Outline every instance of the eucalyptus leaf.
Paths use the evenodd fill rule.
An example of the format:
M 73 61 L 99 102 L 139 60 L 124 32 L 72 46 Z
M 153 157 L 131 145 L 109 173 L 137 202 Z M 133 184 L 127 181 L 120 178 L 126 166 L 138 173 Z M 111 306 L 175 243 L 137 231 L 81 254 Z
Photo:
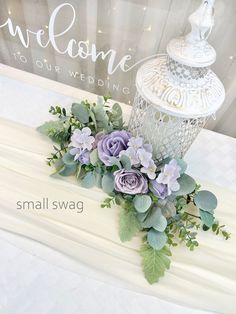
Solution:
M 75 161 L 74 160 L 74 156 L 71 155 L 70 152 L 66 152 L 63 156 L 62 161 L 63 159 L 64 164 L 69 165 L 74 165 L 78 163 Z
M 74 114 L 75 117 L 78 118 L 79 121 L 84 124 L 89 122 L 89 113 L 88 109 L 84 104 L 80 103 L 73 103 L 72 106 L 71 110 L 72 114 Z
M 170 259 L 166 256 L 170 256 L 171 254 L 170 250 L 166 247 L 163 247 L 162 250 L 158 251 L 153 249 L 150 245 L 146 244 L 144 244 L 141 248 L 141 249 L 140 253 L 143 259 L 142 266 L 143 264 L 143 270 L 145 277 L 150 284 L 152 284 L 158 281 L 160 277 L 164 276 L 166 269 L 169 269 L 170 265 Z
M 102 178 L 102 183 L 101 181 L 103 191 L 107 193 L 107 194 L 111 193 L 114 189 L 114 178 L 113 174 L 109 173 L 105 174 Z
M 178 165 L 181 169 L 180 174 L 186 173 L 185 172 L 187 168 L 187 163 L 182 159 L 176 159 L 176 161 Z
M 99 159 L 98 158 L 98 153 L 97 149 L 94 149 L 90 154 L 90 161 L 92 165 L 95 165 Z
M 120 170 L 122 168 L 121 164 L 118 158 L 117 158 L 113 156 L 111 156 L 110 158 L 109 156 L 109 161 L 111 166 L 116 165 Z
M 180 195 L 186 195 L 191 193 L 195 190 L 196 184 L 195 180 L 193 178 L 186 174 L 182 174 L 180 178 L 179 177 L 178 182 L 180 185 L 180 189 L 173 193 L 177 196 Z
M 210 228 L 210 226 L 211 228 L 214 222 L 214 216 L 210 213 L 206 211 L 202 210 L 199 210 L 201 219 L 202 219 L 202 223 L 206 225 L 206 226 Z
M 77 165 L 75 164 L 71 164 L 73 165 L 64 165 L 64 166 L 58 173 L 62 176 L 67 176 L 74 175 L 76 172 Z
M 120 158 L 120 162 L 122 163 L 124 169 L 129 170 L 131 169 L 131 163 L 130 159 L 127 155 L 123 154 Z
M 197 195 L 194 197 L 194 201 L 197 207 L 202 210 L 213 214 L 214 212 L 214 210 L 217 206 L 217 199 L 215 195 L 209 191 L 203 190 L 204 191 L 199 191 Z
M 81 186 L 85 188 L 90 188 L 94 186 L 96 182 L 95 175 L 94 176 L 93 172 L 90 172 L 86 173 L 84 177 L 81 181 Z
M 150 207 L 152 203 L 151 197 L 148 195 L 136 195 L 133 200 L 133 202 L 134 206 L 137 211 L 137 212 L 142 213 L 146 212 Z
M 161 250 L 165 245 L 167 241 L 167 236 L 165 232 L 161 232 L 157 231 L 153 228 L 148 231 L 147 240 L 149 244 L 153 249 L 157 250 Z
M 162 215 L 162 210 L 159 208 L 153 208 L 149 213 L 145 221 L 143 222 L 143 226 L 147 228 L 151 228 L 151 227 L 157 230 L 158 231 L 162 232 L 166 229 L 167 225 L 167 221 L 163 214 Z

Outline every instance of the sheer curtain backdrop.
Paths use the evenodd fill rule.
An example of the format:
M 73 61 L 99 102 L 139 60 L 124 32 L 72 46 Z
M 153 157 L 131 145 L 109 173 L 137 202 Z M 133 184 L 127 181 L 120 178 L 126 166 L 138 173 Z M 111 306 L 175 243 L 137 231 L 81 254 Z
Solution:
M 116 51 L 116 63 L 120 61 L 124 55 L 131 55 L 131 64 L 134 64 L 145 58 L 155 54 L 164 52 L 167 44 L 171 38 L 184 34 L 189 32 L 188 17 L 200 4 L 202 0 L 70 0 L 66 1 L 56 0 L 0 0 L 0 26 L 10 17 L 14 27 L 18 24 L 24 34 L 25 30 L 37 31 L 42 28 L 47 32 L 50 17 L 55 8 L 66 2 L 73 6 L 76 13 L 75 22 L 68 32 L 61 37 L 57 39 L 58 46 L 63 50 L 70 39 L 86 42 L 89 48 L 92 44 L 96 45 L 97 52 L 107 52 L 110 48 Z M 112 74 L 108 73 L 108 57 L 104 61 L 99 57 L 95 63 L 89 58 L 72 58 L 65 54 L 60 54 L 50 45 L 43 49 L 36 42 L 35 36 L 31 35 L 29 48 L 24 48 L 18 36 L 11 36 L 7 27 L 1 27 L 0 32 L 0 62 L 8 65 L 99 94 L 110 93 L 114 99 L 132 105 L 135 89 L 135 76 L 139 65 L 135 66 L 132 70 L 125 72 L 119 69 Z M 211 35 L 209 41 L 215 48 L 217 52 L 217 60 L 212 68 L 222 80 L 226 89 L 226 100 L 223 107 L 217 115 L 217 120 L 210 119 L 207 128 L 232 136 L 236 138 L 236 60 L 236 0 L 216 0 L 215 13 L 215 25 Z M 70 6 L 65 6 L 58 14 L 55 27 L 57 33 L 62 32 L 68 25 L 73 16 L 73 11 Z

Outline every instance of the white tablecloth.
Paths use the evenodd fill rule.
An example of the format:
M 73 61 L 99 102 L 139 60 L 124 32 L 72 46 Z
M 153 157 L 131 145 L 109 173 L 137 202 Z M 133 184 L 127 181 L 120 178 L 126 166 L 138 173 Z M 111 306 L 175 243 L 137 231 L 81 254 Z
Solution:
M 158 311 L 158 313 L 193 313 L 197 311 L 181 307 L 149 296 L 141 295 L 86 278 L 86 276 L 77 275 L 61 269 L 61 265 L 66 269 L 73 269 L 73 262 L 64 256 L 39 244 L 32 243 L 28 240 L 0 231 L 0 248 L 5 252 L 0 262 L 1 274 L 0 285 L 3 291 L 0 295 L 0 306 L 4 314 L 17 313 L 32 313 L 32 307 L 35 313 L 88 313 L 111 313 L 111 308 L 114 313 L 150 313 Z M 235 140 L 207 131 L 203 131 L 187 155 L 187 159 L 191 160 L 189 172 L 207 180 L 235 189 L 236 185 L 235 171 L 236 155 L 236 147 Z M 0 76 L 0 89 L 3 102 L 0 109 L 0 115 L 31 125 L 36 125 L 47 119 L 45 112 L 50 104 L 60 103 L 69 104 L 71 100 L 67 97 L 9 79 Z M 206 170 L 211 168 L 214 161 L 216 171 L 206 172 Z M 37 256 L 47 256 L 47 262 L 41 261 Z M 58 265 L 50 265 L 50 256 L 53 263 Z M 227 159 L 226 163 L 221 161 Z M 109 300 L 108 304 L 104 300 Z

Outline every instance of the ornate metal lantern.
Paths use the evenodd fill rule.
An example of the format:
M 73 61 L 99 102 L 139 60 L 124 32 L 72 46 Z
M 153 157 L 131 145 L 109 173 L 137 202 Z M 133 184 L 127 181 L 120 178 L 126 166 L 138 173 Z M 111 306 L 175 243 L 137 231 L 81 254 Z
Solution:
M 167 157 L 171 157 L 180 158 L 184 155 L 200 131 L 204 126 L 209 117 L 213 116 L 223 103 L 225 96 L 225 91 L 221 82 L 209 66 L 215 62 L 216 54 L 214 48 L 210 46 L 207 40 L 214 23 L 213 12 L 214 0 L 203 0 L 201 6 L 188 18 L 192 28 L 190 33 L 184 37 L 171 40 L 167 47 L 167 54 L 148 61 L 138 70 L 136 78 L 136 86 L 137 90 L 131 115 L 129 125 L 129 130 L 136 136 L 142 136 L 145 140 L 153 145 L 155 160 L 161 160 Z

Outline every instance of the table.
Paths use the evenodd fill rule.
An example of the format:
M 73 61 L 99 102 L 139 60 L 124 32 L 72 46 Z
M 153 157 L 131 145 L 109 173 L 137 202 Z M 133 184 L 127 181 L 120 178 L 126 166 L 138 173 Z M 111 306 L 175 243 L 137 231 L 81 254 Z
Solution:
M 204 312 L 187 308 L 151 297 L 114 287 L 104 283 L 90 279 L 86 275 L 82 276 L 67 270 L 73 268 L 73 262 L 69 258 L 40 244 L 0 230 L 0 248 L 2 255 L 0 262 L 0 285 L 2 293 L 0 295 L 0 313 L 8 314 L 15 313 L 58 313 L 112 313 L 140 313 L 168 313 L 204 313 Z M 203 130 L 186 155 L 186 159 L 189 163 L 189 173 L 200 178 L 236 191 L 236 166 L 236 140 L 207 130 Z M 5 76 L 5 70 L 1 72 L 0 67 L 0 87 L 1 99 L 0 116 L 33 126 L 38 125 L 49 118 L 47 110 L 50 105 L 59 103 L 66 106 L 77 97 L 72 97 L 44 88 L 33 85 Z M 215 164 L 214 171 L 210 171 L 213 162 Z M 47 255 L 47 262 L 43 259 Z

